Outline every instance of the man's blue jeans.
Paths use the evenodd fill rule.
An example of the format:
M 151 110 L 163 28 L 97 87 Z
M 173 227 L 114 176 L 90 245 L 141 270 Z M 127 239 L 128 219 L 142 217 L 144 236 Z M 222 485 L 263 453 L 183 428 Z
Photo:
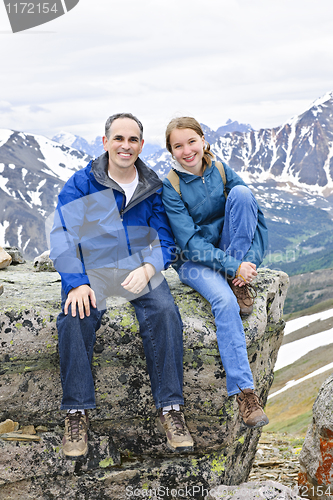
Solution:
M 228 283 L 225 275 L 199 263 L 188 261 L 181 266 L 178 271 L 181 281 L 198 291 L 204 298 L 210 302 L 215 319 L 217 340 L 221 358 L 226 374 L 228 396 L 240 393 L 239 389 L 254 388 L 253 379 L 248 360 L 244 331 L 237 300 Z M 257 224 L 257 204 L 250 190 L 244 186 L 236 186 L 230 190 L 226 204 L 225 219 L 219 247 L 229 254 L 240 260 L 244 257 L 251 245 Z
M 157 408 L 175 404 L 183 405 L 183 352 L 182 321 L 177 307 L 174 301 L 167 283 L 164 278 L 158 286 L 139 298 L 130 301 L 134 307 L 140 327 L 140 334 L 142 338 L 153 397 Z M 91 368 L 91 364 L 96 336 L 96 332 L 101 324 L 101 319 L 105 310 L 90 308 L 90 315 L 80 319 L 78 315 L 72 317 L 71 306 L 67 315 L 64 314 L 64 304 L 66 300 L 66 294 L 62 290 L 62 310 L 57 319 L 60 361 L 60 367 L 63 396 L 61 409 L 91 409 L 96 407 L 94 384 Z

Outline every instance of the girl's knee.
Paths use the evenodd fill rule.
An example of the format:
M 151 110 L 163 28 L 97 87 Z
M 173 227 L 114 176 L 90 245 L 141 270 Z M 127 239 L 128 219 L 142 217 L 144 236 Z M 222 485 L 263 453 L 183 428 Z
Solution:
M 247 198 L 251 199 L 254 198 L 252 193 L 250 189 L 246 186 L 242 185 L 236 185 L 238 186 L 234 186 L 230 191 L 229 196 L 235 197 L 237 198 L 241 197 L 242 201 L 243 200 Z
M 238 304 L 237 299 L 232 291 L 230 292 L 232 293 L 227 293 L 223 294 L 223 296 L 216 297 L 211 303 L 212 309 L 214 313 L 215 314 L 219 312 L 227 313 L 233 311 L 233 310 L 238 312 L 239 308 Z

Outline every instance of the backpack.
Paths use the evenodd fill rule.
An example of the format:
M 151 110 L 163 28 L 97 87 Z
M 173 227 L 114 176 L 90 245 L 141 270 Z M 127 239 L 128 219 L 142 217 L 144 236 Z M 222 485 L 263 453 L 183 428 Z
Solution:
M 179 195 L 181 198 L 180 184 L 179 177 L 176 171 L 172 169 L 168 174 L 167 177 L 173 187 Z M 224 187 L 223 191 L 226 199 L 227 199 L 226 184 L 226 177 L 224 167 L 222 163 L 217 161 L 216 160 L 215 165 L 219 171 L 220 174 L 224 185 Z

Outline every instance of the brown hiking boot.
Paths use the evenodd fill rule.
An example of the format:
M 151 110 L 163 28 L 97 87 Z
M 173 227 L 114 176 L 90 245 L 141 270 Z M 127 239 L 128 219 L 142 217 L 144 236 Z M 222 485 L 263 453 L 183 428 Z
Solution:
M 256 428 L 261 427 L 269 423 L 269 419 L 264 412 L 262 403 L 259 398 L 252 389 L 243 389 L 237 396 L 237 402 L 239 406 L 239 411 L 244 423 L 246 427 L 252 428 Z
M 257 293 L 251 284 L 246 284 L 242 286 L 234 286 L 231 279 L 228 281 L 231 288 L 237 299 L 238 304 L 240 308 L 240 313 L 241 317 L 250 315 L 252 313 L 254 301 L 257 295 Z
M 162 433 L 166 434 L 168 447 L 173 451 L 178 452 L 184 452 L 193 451 L 193 447 L 194 443 L 192 438 L 187 428 L 184 417 L 183 413 L 181 411 L 171 410 L 164 415 L 162 413 L 162 408 L 159 415 L 157 419 L 157 424 L 158 430 Z
M 65 431 L 64 436 L 62 441 L 63 447 L 63 452 L 65 456 L 70 457 L 78 457 L 83 456 L 87 453 L 88 447 L 88 439 L 87 432 L 89 424 L 88 417 L 86 413 L 77 412 L 75 413 L 68 413 L 65 419 Z

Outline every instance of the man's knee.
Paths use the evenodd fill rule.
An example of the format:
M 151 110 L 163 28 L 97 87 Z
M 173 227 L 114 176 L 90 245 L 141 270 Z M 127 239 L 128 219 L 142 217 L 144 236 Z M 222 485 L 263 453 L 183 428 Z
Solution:
M 90 330 L 93 332 L 97 331 L 100 326 L 102 316 L 104 312 L 93 308 L 91 308 L 89 317 L 85 314 L 83 318 L 80 318 L 77 310 L 75 317 L 72 314 L 71 304 L 68 309 L 68 314 L 65 314 L 63 308 L 57 319 L 57 325 L 58 331 L 68 331 L 70 332 L 76 330 Z

